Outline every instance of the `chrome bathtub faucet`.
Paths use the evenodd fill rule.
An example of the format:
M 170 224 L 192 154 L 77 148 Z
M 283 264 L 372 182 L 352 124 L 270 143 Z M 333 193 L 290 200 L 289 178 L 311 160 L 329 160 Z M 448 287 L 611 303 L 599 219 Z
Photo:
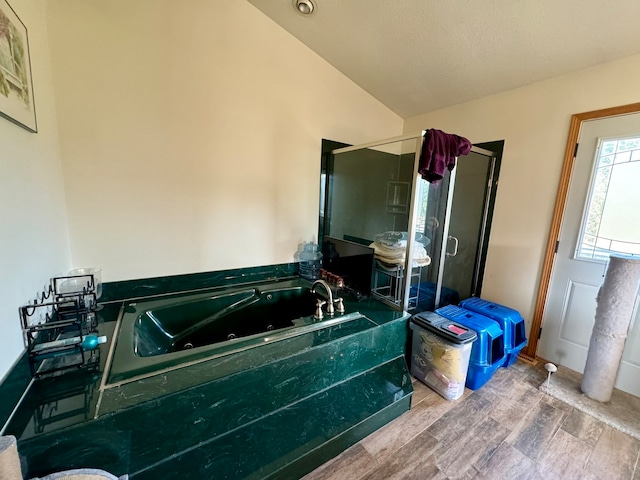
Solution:
M 328 300 L 326 310 L 327 315 L 332 316 L 334 315 L 335 311 L 333 295 L 330 287 L 326 281 L 320 279 L 313 282 L 311 289 L 311 293 L 316 295 L 316 287 L 321 284 L 325 289 L 328 296 Z M 322 312 L 321 308 L 322 304 L 318 303 L 315 318 L 321 319 Z M 319 312 L 320 316 L 317 316 Z

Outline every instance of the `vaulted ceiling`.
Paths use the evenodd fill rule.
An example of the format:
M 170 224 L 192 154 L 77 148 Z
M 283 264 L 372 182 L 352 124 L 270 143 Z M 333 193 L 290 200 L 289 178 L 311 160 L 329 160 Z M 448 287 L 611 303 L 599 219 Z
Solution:
M 294 9 L 294 0 L 247 0 L 401 117 L 406 118 L 550 78 L 640 52 L 640 28 L 636 25 L 640 14 L 640 1 L 630 0 L 313 0 L 316 5 L 313 15 L 303 16 Z

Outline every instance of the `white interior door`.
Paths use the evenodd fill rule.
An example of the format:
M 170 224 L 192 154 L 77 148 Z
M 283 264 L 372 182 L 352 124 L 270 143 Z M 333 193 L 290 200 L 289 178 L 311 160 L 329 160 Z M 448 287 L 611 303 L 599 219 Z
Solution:
M 640 255 L 640 114 L 629 114 L 582 122 L 578 151 L 574 164 L 559 241 L 548 293 L 537 355 L 545 359 L 582 373 L 586 362 L 588 348 L 595 317 L 596 297 L 606 270 L 608 255 L 613 251 Z M 640 324 L 637 298 L 616 387 L 640 397 Z

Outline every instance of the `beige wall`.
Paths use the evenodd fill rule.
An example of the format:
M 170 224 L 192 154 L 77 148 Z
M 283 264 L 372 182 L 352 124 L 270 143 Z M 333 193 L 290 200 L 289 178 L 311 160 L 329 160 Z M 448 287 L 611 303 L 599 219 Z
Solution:
M 493 225 L 490 240 L 483 292 L 485 298 L 519 309 L 530 325 L 563 160 L 571 114 L 632 103 L 640 101 L 640 56 L 636 55 L 617 61 L 438 111 L 405 120 L 404 133 L 412 133 L 421 129 L 436 128 L 468 137 L 474 143 L 505 139 L 505 146 Z
M 291 262 L 299 242 L 312 240 L 317 233 L 321 138 L 358 143 L 402 134 L 402 120 L 245 1 L 59 0 L 47 3 L 55 86 L 70 228 L 73 266 L 102 266 L 104 281 L 108 281 L 286 262 Z
M 23 344 L 18 313 L 18 307 L 32 301 L 51 276 L 67 273 L 70 264 L 67 223 L 56 119 L 53 98 L 44 3 L 36 0 L 12 0 L 10 4 L 28 29 L 35 101 L 39 133 L 34 134 L 0 117 L 0 380 L 23 350 Z

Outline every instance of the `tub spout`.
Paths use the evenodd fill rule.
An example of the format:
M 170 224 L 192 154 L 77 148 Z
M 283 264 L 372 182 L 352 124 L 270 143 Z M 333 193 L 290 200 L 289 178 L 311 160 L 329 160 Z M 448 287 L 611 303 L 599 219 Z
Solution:
M 319 279 L 314 282 L 311 288 L 311 293 L 316 295 L 316 287 L 321 284 L 325 289 L 327 293 L 328 297 L 327 305 L 326 310 L 327 315 L 333 316 L 335 312 L 333 297 L 331 289 L 327 282 L 323 280 Z

